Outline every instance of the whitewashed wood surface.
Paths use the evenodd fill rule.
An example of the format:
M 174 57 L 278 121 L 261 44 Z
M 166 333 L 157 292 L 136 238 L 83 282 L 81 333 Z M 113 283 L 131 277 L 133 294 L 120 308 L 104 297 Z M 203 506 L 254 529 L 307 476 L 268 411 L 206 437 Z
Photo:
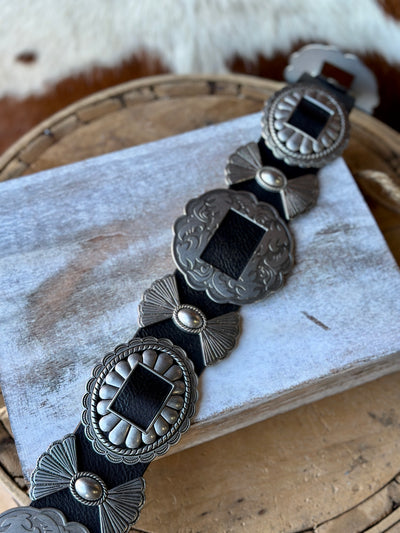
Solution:
M 237 146 L 259 138 L 259 115 L 251 116 L 0 184 L 0 357 L 1 381 L 23 470 L 27 476 L 48 444 L 74 429 L 80 420 L 80 401 L 92 368 L 106 353 L 132 337 L 137 327 L 137 305 L 143 291 L 156 279 L 175 270 L 170 253 L 171 225 L 189 199 L 211 188 L 224 187 L 224 161 Z M 265 301 L 241 308 L 242 332 L 239 344 L 230 358 L 207 370 L 201 378 L 199 408 L 192 430 L 181 439 L 180 449 L 207 440 L 293 407 L 361 383 L 400 368 L 398 353 L 400 346 L 400 276 L 397 267 L 343 160 L 338 160 L 320 172 L 321 192 L 317 208 L 290 224 L 296 240 L 296 266 L 285 287 Z

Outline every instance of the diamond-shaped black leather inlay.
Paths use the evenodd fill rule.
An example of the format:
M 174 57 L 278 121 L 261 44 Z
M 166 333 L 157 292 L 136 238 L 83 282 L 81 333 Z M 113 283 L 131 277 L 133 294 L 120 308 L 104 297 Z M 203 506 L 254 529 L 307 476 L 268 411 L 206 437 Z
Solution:
M 217 268 L 237 281 L 250 260 L 265 233 L 264 229 L 233 210 L 229 210 L 203 252 L 200 258 Z
M 315 139 L 317 139 L 326 125 L 331 113 L 323 107 L 303 96 L 287 123 L 291 125 Z
M 170 397 L 174 386 L 170 381 L 160 376 L 145 365 L 138 363 L 133 369 L 118 392 L 113 399 L 109 406 L 109 410 L 135 426 L 142 431 L 147 432 L 150 428 Z

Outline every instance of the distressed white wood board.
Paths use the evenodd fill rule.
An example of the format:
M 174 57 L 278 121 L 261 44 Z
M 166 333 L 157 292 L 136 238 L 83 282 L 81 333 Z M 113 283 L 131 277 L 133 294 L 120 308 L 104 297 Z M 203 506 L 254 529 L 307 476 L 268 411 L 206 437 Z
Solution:
M 260 116 L 255 115 L 0 184 L 0 292 L 0 357 L 1 381 L 24 474 L 29 475 L 39 455 L 55 440 L 74 430 L 80 419 L 80 402 L 93 367 L 115 346 L 131 339 L 137 327 L 137 306 L 143 292 L 156 279 L 175 270 L 170 253 L 171 225 L 189 199 L 215 187 L 224 187 L 224 168 L 227 157 L 237 146 L 258 138 Z M 200 401 L 194 424 L 175 449 L 191 446 L 299 405 L 364 382 L 399 368 L 400 276 L 397 267 L 343 160 L 337 160 L 320 172 L 321 191 L 317 207 L 290 224 L 296 240 L 296 265 L 285 287 L 267 300 L 241 308 L 242 332 L 238 346 L 228 359 L 205 371 L 200 382 Z

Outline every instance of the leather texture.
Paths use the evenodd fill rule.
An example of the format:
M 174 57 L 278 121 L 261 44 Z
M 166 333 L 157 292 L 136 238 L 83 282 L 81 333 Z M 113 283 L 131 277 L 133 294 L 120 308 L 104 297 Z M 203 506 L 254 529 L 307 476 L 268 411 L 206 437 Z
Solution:
M 116 414 L 133 423 L 136 427 L 145 432 L 149 430 L 154 419 L 159 413 L 172 392 L 174 386 L 152 372 L 139 363 L 133 370 L 123 386 L 114 399 L 110 408 Z M 139 405 L 137 398 L 143 398 Z
M 209 319 L 238 310 L 239 306 L 232 304 L 221 304 L 211 301 L 204 291 L 197 291 L 189 287 L 186 283 L 183 275 L 179 271 L 175 271 L 175 277 L 176 279 L 181 303 L 193 305 L 197 307 L 203 311 L 208 319 Z M 235 261 L 235 258 L 231 259 Z
M 202 259 L 234 279 L 237 280 L 245 268 L 265 233 L 264 229 L 234 211 L 229 210 L 209 242 L 201 256 Z
M 308 73 L 302 75 L 299 81 L 310 83 L 318 85 L 322 88 L 331 92 L 345 107 L 349 114 L 352 109 L 356 100 L 352 96 L 339 86 L 336 86 L 330 83 L 327 79 L 322 76 L 313 77 Z
M 90 533 L 102 533 L 99 520 L 99 510 L 97 506 L 88 506 L 80 504 L 77 500 L 74 499 L 69 489 L 65 489 L 52 495 L 31 503 L 31 506 L 37 508 L 55 508 L 61 511 L 65 516 L 68 522 L 72 521 L 77 522 L 87 527 Z

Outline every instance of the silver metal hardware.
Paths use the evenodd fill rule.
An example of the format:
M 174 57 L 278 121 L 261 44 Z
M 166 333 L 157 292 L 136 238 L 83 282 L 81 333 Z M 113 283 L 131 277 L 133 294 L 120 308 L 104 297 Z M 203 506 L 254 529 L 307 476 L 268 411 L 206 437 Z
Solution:
M 279 289 L 283 284 L 285 275 L 291 270 L 293 263 L 293 242 L 289 230 L 274 208 L 257 200 L 255 196 L 247 192 L 218 189 L 209 192 L 189 202 L 186 207 L 186 214 L 176 220 L 174 227 L 174 238 L 172 250 L 175 263 L 184 276 L 188 285 L 197 290 L 205 290 L 208 296 L 217 303 L 230 303 L 237 304 L 252 303 L 265 297 Z M 232 210 L 265 230 L 264 235 L 251 258 L 239 277 L 235 279 L 202 259 L 201 255 L 229 210 Z
M 139 324 L 143 327 L 150 325 L 165 319 L 172 318 L 177 326 L 186 332 L 199 335 L 203 354 L 204 365 L 211 365 L 226 357 L 233 350 L 239 335 L 239 313 L 233 312 L 208 320 L 200 309 L 193 306 L 180 303 L 176 280 L 174 275 L 169 275 L 156 281 L 144 292 L 142 300 L 139 306 Z
M 69 487 L 72 494 L 76 500 L 85 505 L 94 506 L 101 505 L 108 496 L 108 490 L 103 480 L 95 474 L 90 472 L 79 472 L 72 478 L 71 478 Z
M 284 174 L 276 167 L 262 166 L 261 155 L 257 144 L 253 142 L 240 147 L 230 156 L 225 170 L 226 176 L 226 181 L 229 185 L 246 181 L 254 178 L 262 188 L 271 192 L 275 192 L 280 194 L 284 212 L 287 220 L 289 220 L 313 207 L 316 203 L 318 195 L 318 177 L 314 174 L 307 174 L 288 180 Z
M 253 142 L 248 143 L 248 144 L 238 147 L 234 153 L 230 155 L 225 169 L 226 181 L 228 185 L 244 182 L 255 178 L 256 174 L 263 166 L 259 149 L 257 143 Z
M 324 66 L 328 64 L 333 66 L 351 75 L 352 79 L 348 92 L 355 98 L 355 105 L 360 109 L 371 114 L 375 108 L 379 103 L 379 95 L 377 82 L 373 73 L 356 55 L 348 53 L 344 53 L 337 48 L 332 46 L 317 44 L 310 44 L 295 52 L 290 56 L 289 63 L 284 72 L 285 80 L 290 83 L 294 83 L 298 81 L 303 73 L 308 73 L 314 77 L 324 73 Z M 327 76 L 328 81 L 336 81 L 329 79 L 329 73 Z
M 226 357 L 233 349 L 237 341 L 239 334 L 239 313 L 233 312 L 218 316 L 208 321 L 207 327 L 200 335 L 204 362 L 207 367 Z
M 76 437 L 72 434 L 68 434 L 62 439 L 55 442 L 49 446 L 48 450 L 39 457 L 36 467 L 32 473 L 31 477 L 30 492 L 30 498 L 34 501 L 69 487 L 71 479 L 78 473 L 76 447 L 75 443 Z
M 31 477 L 31 485 L 30 494 L 32 501 L 55 493 L 68 487 L 73 497 L 83 505 L 98 507 L 101 529 L 101 533 L 120 533 L 129 529 L 137 520 L 140 510 L 144 504 L 144 493 L 145 481 L 140 477 L 121 485 L 108 490 L 103 480 L 97 474 L 90 472 L 79 472 L 77 468 L 76 438 L 74 434 L 69 434 L 61 440 L 55 442 L 48 449 L 37 461 L 37 465 Z M 46 524 L 40 532 L 46 533 L 50 531 L 58 533 L 87 533 L 87 529 L 79 525 L 82 529 L 74 529 L 68 523 L 68 528 L 52 529 Z M 14 531 L 20 533 L 21 528 Z M 32 528 L 32 533 L 38 530 Z M 1 517 L 0 519 L 0 532 L 1 530 Z
M 181 329 L 189 333 L 201 333 L 207 326 L 207 320 L 203 312 L 199 309 L 194 306 L 188 305 L 183 304 L 176 308 L 172 316 L 174 323 Z
M 143 327 L 168 319 L 172 317 L 176 308 L 180 306 L 179 296 L 175 278 L 173 275 L 168 275 L 152 283 L 151 287 L 144 292 L 138 311 L 139 317 L 139 325 Z
M 165 454 L 171 445 L 175 444 L 183 433 L 189 428 L 191 418 L 194 414 L 197 397 L 197 377 L 192 363 L 181 348 L 173 345 L 168 339 L 159 339 L 148 337 L 143 339 L 134 338 L 128 344 L 117 347 L 115 351 L 105 357 L 102 364 L 94 368 L 92 377 L 87 384 L 87 393 L 83 399 L 84 410 L 82 416 L 85 432 L 95 451 L 115 463 L 135 464 L 139 462 L 149 462 L 157 456 Z M 115 410 L 115 402 L 122 393 L 136 371 L 144 372 L 149 378 L 154 377 L 160 384 L 164 383 L 167 391 L 156 414 L 147 427 L 142 427 L 138 422 Z M 142 401 L 146 402 L 146 398 L 137 397 L 137 406 Z
M 262 123 L 262 135 L 266 144 L 271 150 L 277 159 L 282 159 L 289 165 L 300 167 L 321 167 L 340 156 L 347 144 L 350 130 L 347 113 L 343 105 L 328 92 L 318 87 L 303 83 L 299 83 L 285 88 L 274 94 L 266 103 L 263 114 Z M 310 106 L 326 116 L 326 120 L 321 124 L 320 130 L 316 136 L 306 132 L 292 121 L 296 111 L 302 104 Z
M 315 174 L 307 174 L 288 181 L 286 187 L 280 192 L 282 200 L 285 216 L 288 220 L 292 219 L 296 216 L 305 212 L 315 205 L 317 201 L 319 189 L 318 179 Z
M 84 526 L 76 522 L 67 522 L 64 515 L 58 510 L 51 508 L 37 509 L 33 507 L 20 507 L 8 510 L 0 515 L 0 530 L 9 533 L 76 533 L 89 533 L 88 529 Z
M 138 520 L 140 511 L 144 504 L 145 500 L 144 496 L 145 482 L 143 478 L 139 477 L 131 481 L 113 488 L 108 491 L 108 496 L 99 507 L 99 513 L 101 533 L 113 533 L 128 532 L 133 524 Z
M 266 166 L 259 169 L 256 174 L 255 177 L 256 182 L 263 188 L 272 192 L 278 192 L 283 190 L 287 185 L 287 180 L 285 175 L 281 171 L 274 167 Z

